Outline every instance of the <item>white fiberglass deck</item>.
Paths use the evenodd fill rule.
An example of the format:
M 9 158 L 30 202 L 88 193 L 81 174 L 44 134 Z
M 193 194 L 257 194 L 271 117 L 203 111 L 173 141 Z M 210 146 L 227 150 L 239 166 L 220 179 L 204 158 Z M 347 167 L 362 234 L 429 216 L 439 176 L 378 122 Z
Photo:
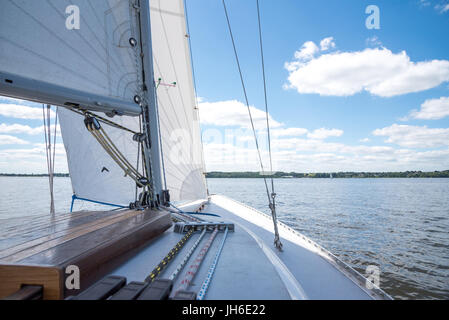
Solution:
M 280 252 L 273 247 L 273 224 L 271 218 L 264 214 L 223 196 L 214 195 L 202 212 L 217 214 L 221 217 L 197 216 L 209 221 L 221 221 L 235 223 L 235 232 L 229 232 L 205 298 L 210 299 L 359 299 L 390 298 L 379 289 L 368 290 L 362 277 L 319 246 L 295 231 L 280 223 L 279 230 L 284 251 Z M 172 227 L 156 240 L 151 243 L 133 258 L 129 260 L 110 274 L 126 276 L 128 281 L 143 281 L 153 269 L 183 236 L 174 232 Z M 206 276 L 220 244 L 224 233 L 220 232 L 215 239 L 188 290 L 198 292 Z M 196 232 L 161 274 L 160 278 L 168 278 L 176 268 L 199 236 Z M 206 234 L 187 264 L 175 280 L 174 288 L 175 290 L 187 271 L 187 267 L 195 258 L 211 233 Z M 183 206 L 182 210 L 191 211 L 191 206 Z

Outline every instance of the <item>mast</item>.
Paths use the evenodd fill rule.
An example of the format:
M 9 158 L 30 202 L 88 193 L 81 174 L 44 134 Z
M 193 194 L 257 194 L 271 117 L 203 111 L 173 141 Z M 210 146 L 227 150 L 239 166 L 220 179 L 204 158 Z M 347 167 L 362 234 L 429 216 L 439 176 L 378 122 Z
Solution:
M 162 202 L 162 176 L 161 163 L 162 165 L 161 154 L 158 121 L 156 95 L 154 76 L 152 42 L 150 16 L 150 0 L 140 1 L 139 19 L 141 43 L 143 72 L 143 91 L 145 96 L 143 100 L 145 102 L 142 107 L 142 113 L 144 131 L 149 143 L 144 144 L 144 150 L 146 163 L 147 173 L 151 173 L 152 184 L 155 200 L 159 198 Z

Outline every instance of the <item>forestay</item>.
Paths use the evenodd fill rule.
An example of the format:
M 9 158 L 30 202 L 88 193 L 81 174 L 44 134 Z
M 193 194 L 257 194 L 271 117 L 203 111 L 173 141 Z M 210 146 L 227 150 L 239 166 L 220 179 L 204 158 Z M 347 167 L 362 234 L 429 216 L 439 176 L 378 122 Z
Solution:
M 158 84 L 157 91 L 157 100 L 159 113 L 163 159 L 165 166 L 166 183 L 172 200 L 189 200 L 206 198 L 207 194 L 205 183 L 204 169 L 198 112 L 195 96 L 190 59 L 188 35 L 186 29 L 185 13 L 182 0 L 151 0 L 150 5 L 155 80 Z

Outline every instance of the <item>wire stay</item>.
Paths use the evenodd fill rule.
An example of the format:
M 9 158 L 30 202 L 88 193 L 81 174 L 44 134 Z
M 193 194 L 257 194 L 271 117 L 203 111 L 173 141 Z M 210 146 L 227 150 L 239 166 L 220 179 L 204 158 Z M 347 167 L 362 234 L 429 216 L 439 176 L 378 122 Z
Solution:
M 274 183 L 272 176 L 272 190 L 271 195 L 268 186 L 267 181 L 260 150 L 256 132 L 252 115 L 250 108 L 249 102 L 241 68 L 235 43 L 229 18 L 228 12 L 226 7 L 225 0 L 222 0 L 224 10 L 228 29 L 232 43 L 235 58 L 238 69 L 244 96 L 254 137 L 256 148 L 261 169 L 261 173 L 263 177 L 268 200 L 273 220 L 275 237 L 274 242 L 276 248 L 282 251 L 282 243 L 281 243 L 277 226 L 277 221 L 275 203 Z M 262 58 L 262 64 L 264 84 L 265 101 L 267 122 L 268 127 L 269 129 L 268 112 L 268 108 L 266 90 L 266 86 L 264 66 L 263 55 L 262 39 L 260 23 L 260 17 L 258 0 L 257 1 L 257 8 L 259 28 L 259 36 Z M 272 170 L 271 151 L 271 146 L 269 146 L 270 154 L 270 164 Z M 268 135 L 269 137 L 269 130 Z

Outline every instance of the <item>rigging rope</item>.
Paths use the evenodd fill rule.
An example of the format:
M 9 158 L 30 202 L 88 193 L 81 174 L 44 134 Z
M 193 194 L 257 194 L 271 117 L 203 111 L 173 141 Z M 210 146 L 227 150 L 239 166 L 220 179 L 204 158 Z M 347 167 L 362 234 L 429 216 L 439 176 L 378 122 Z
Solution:
M 65 107 L 71 111 L 83 116 L 84 116 L 88 115 L 96 118 L 101 122 L 105 123 L 113 127 L 123 130 L 127 131 L 134 134 L 138 134 L 138 132 L 132 130 L 114 122 L 89 111 L 85 110 L 79 110 L 69 107 Z
M 129 206 L 135 208 L 145 208 L 151 205 L 151 201 L 153 200 L 153 192 L 151 172 L 150 170 L 149 179 L 139 172 L 139 161 L 140 151 L 142 154 L 142 170 L 147 172 L 148 177 L 148 171 L 144 163 L 146 158 L 143 145 L 146 140 L 139 139 L 144 135 L 140 132 L 137 132 L 123 126 L 86 110 L 77 110 L 73 108 L 68 108 L 69 110 L 85 117 L 86 128 L 98 142 L 102 146 L 105 151 L 124 172 L 126 177 L 127 175 L 136 182 L 136 201 Z M 101 127 L 100 122 L 105 123 L 115 128 L 129 132 L 134 134 L 133 138 L 138 144 L 137 168 L 134 167 L 117 147 L 103 128 Z M 137 200 L 137 188 L 143 188 L 143 191 Z M 139 116 L 139 127 L 141 132 L 142 120 Z M 147 188 L 148 192 L 145 191 Z
M 129 162 L 126 158 L 115 145 L 107 134 L 99 124 L 97 121 L 98 127 L 94 122 L 95 116 L 93 117 L 86 115 L 86 125 L 87 129 L 116 163 L 125 173 L 125 176 L 128 176 L 134 180 L 139 187 L 143 187 L 147 185 L 144 181 L 145 179 Z
M 222 0 L 222 2 L 226 18 L 228 30 L 231 38 L 234 54 L 239 73 L 240 78 L 245 100 L 250 120 L 253 133 L 259 161 L 264 182 L 270 209 L 272 214 L 274 226 L 275 239 L 274 241 L 275 247 L 282 251 L 282 244 L 280 241 L 277 225 L 276 211 L 275 210 L 274 199 L 275 195 L 274 190 L 274 182 L 273 185 L 273 191 L 271 195 L 268 186 L 267 181 L 260 150 L 256 132 L 252 115 L 247 94 L 242 72 L 235 43 L 225 1 L 226 0 Z M 258 3 L 257 1 L 257 6 L 259 22 L 259 26 L 260 44 L 262 44 L 261 39 L 260 19 Z M 265 75 L 264 78 L 265 97 L 266 99 L 266 94 Z M 271 150 L 270 152 L 270 164 L 271 162 Z M 263 53 L 262 45 L 260 50 Z M 268 112 L 267 114 L 267 124 L 268 122 Z M 263 70 L 264 66 L 262 62 Z M 267 103 L 266 108 L 267 110 Z
M 47 164 L 47 168 L 49 176 L 49 181 L 50 203 L 50 213 L 53 214 L 55 213 L 54 198 L 54 168 L 55 160 L 56 138 L 56 134 L 58 119 L 57 107 L 56 107 L 54 128 L 53 149 L 52 151 L 51 132 L 51 106 L 49 105 L 45 106 L 43 103 L 43 114 L 44 130 L 45 144 Z
M 185 212 L 171 203 L 172 202 L 168 202 L 169 206 L 170 206 L 177 210 L 178 211 L 177 214 L 186 218 L 192 221 L 201 222 L 205 221 L 204 220 L 200 218 L 190 216 Z
M 258 21 L 259 39 L 260 46 L 261 62 L 264 90 L 264 96 L 266 116 L 267 136 L 269 153 L 270 167 L 271 188 L 272 188 L 271 196 L 272 200 L 271 204 L 269 205 L 272 215 L 274 225 L 275 233 L 275 238 L 274 242 L 277 248 L 281 250 L 282 248 L 282 244 L 280 241 L 278 229 L 277 225 L 276 204 L 275 200 L 276 194 L 274 189 L 273 168 L 272 161 L 271 142 L 270 131 L 269 118 L 268 107 L 267 92 L 265 72 L 262 35 L 260 13 L 259 4 L 259 0 L 256 0 Z

